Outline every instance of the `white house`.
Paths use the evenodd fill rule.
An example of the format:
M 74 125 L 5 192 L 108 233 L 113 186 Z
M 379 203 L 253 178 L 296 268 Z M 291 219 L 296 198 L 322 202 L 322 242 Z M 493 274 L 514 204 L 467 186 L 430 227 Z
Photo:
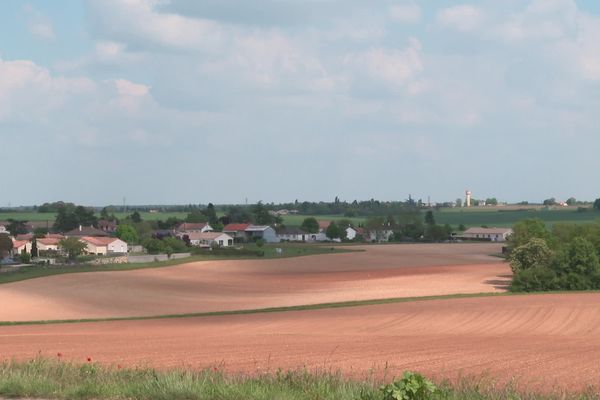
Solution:
M 127 253 L 128 247 L 127 243 L 118 238 L 102 237 L 86 237 L 88 236 L 78 239 L 82 242 L 86 244 L 86 252 L 89 254 L 101 255 L 105 255 L 113 253 Z
M 482 228 L 474 227 L 468 229 L 462 233 L 459 237 L 466 239 L 485 240 L 496 242 L 505 242 L 508 238 L 514 231 L 510 228 Z
M 346 238 L 349 240 L 354 240 L 356 236 L 358 233 L 354 228 L 349 226 L 349 227 L 346 228 Z
M 13 239 L 13 247 L 12 252 L 13 256 L 17 256 L 23 253 L 23 252 L 30 253 L 31 251 L 31 243 L 27 241 L 17 240 Z
M 298 228 L 285 228 L 277 233 L 278 238 L 283 241 L 297 241 L 301 242 L 309 240 L 310 234 Z
M 276 243 L 281 242 L 275 231 L 272 227 L 268 226 L 249 225 L 245 230 L 250 240 L 261 239 L 268 243 Z
M 214 245 L 217 245 L 221 247 L 227 247 L 232 246 L 234 241 L 233 237 L 225 233 L 219 232 L 192 232 L 187 235 L 192 246 L 205 247 L 210 247 Z
M 9 235 L 10 234 L 8 230 L 7 230 L 5 225 L 1 224 L 0 225 L 0 234 L 5 234 Z

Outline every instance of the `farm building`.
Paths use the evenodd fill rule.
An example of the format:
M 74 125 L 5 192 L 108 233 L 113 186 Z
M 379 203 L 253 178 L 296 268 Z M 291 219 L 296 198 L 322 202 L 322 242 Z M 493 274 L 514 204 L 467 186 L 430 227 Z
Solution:
M 225 247 L 232 246 L 234 241 L 233 237 L 225 233 L 221 232 L 191 232 L 187 235 L 192 246 L 205 247 L 210 247 L 214 245 L 217 245 L 221 247 Z
M 245 231 L 250 225 L 245 223 L 232 223 L 224 226 L 222 231 L 227 234 L 233 237 L 235 242 L 242 242 L 247 240 L 248 236 Z
M 278 238 L 283 241 L 308 241 L 311 235 L 301 229 L 297 228 L 285 228 L 277 233 Z
M 214 229 L 207 223 L 185 223 L 185 222 L 180 224 L 175 227 L 175 231 L 179 233 L 190 233 L 194 232 L 199 233 L 210 232 Z
M 89 254 L 101 255 L 105 255 L 113 253 L 127 253 L 128 247 L 127 243 L 117 238 L 99 237 L 94 237 L 86 236 L 79 239 L 82 242 L 86 244 L 86 252 Z
M 465 239 L 483 240 L 487 240 L 497 242 L 503 242 L 507 240 L 509 236 L 513 233 L 512 229 L 508 228 L 480 228 L 475 227 L 467 229 L 464 233 L 458 237 Z
M 275 231 L 272 227 L 268 226 L 249 225 L 245 230 L 250 240 L 262 239 L 268 243 L 276 243 L 281 242 L 277 235 Z

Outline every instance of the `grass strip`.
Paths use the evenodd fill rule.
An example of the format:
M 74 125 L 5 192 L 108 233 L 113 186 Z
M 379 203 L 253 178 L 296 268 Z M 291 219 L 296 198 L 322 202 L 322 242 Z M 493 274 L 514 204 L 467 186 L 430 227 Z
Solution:
M 157 315 L 151 316 L 116 317 L 75 319 L 53 320 L 21 321 L 0 321 L 0 326 L 41 325 L 56 324 L 86 323 L 120 321 L 135 321 L 169 319 L 210 317 L 221 316 L 229 316 L 255 314 L 285 312 L 291 312 L 315 310 L 355 307 L 424 301 L 472 298 L 495 297 L 522 296 L 557 294 L 600 293 L 600 289 L 593 291 L 567 291 L 514 293 L 516 292 L 503 292 L 499 293 L 495 292 L 440 295 L 416 297 L 406 297 L 364 300 L 324 303 L 293 306 L 288 306 L 241 310 L 219 311 L 191 313 Z
M 379 388 L 380 384 L 390 379 L 374 378 L 374 374 L 368 374 L 363 380 L 353 380 L 345 377 L 338 371 L 314 371 L 300 370 L 259 373 L 251 375 L 227 374 L 214 368 L 199 371 L 182 369 L 158 370 L 147 368 L 122 368 L 118 366 L 105 366 L 94 363 L 78 364 L 42 358 L 37 358 L 27 362 L 7 361 L 0 363 L 0 397 L 15 398 L 73 399 L 191 400 L 264 400 L 271 399 L 286 400 L 331 399 L 384 400 L 384 395 Z M 406 399 L 487 400 L 539 400 L 562 399 L 596 400 L 600 398 L 593 390 L 576 393 L 566 393 L 558 388 L 550 394 L 539 394 L 515 389 L 511 383 L 500 385 L 484 378 L 463 378 L 452 384 L 447 381 L 438 384 L 439 392 L 425 397 L 401 397 Z

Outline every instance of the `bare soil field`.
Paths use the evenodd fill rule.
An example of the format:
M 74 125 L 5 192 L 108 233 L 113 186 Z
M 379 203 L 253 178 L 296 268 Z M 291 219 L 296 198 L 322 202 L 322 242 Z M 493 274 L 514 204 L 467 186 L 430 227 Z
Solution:
M 61 351 L 66 359 L 84 362 L 88 356 L 96 361 L 113 365 L 198 368 L 217 367 L 230 372 L 258 373 L 277 369 L 340 370 L 359 379 L 371 373 L 390 378 L 409 368 L 437 378 L 455 379 L 461 376 L 486 375 L 503 383 L 515 376 L 530 388 L 580 390 L 587 386 L 600 384 L 600 294 L 549 294 L 541 295 L 453 299 L 292 312 L 178 319 L 0 327 L 0 358 L 28 359 L 39 355 L 54 357 Z
M 364 246 L 364 252 L 360 252 L 267 260 L 239 260 L 198 262 L 169 267 L 126 271 L 94 272 L 59 275 L 0 285 L 0 321 L 22 321 L 147 316 L 288 306 L 356 300 L 502 291 L 510 278 L 510 267 L 492 254 L 501 252 L 501 244 L 404 244 L 393 245 Z

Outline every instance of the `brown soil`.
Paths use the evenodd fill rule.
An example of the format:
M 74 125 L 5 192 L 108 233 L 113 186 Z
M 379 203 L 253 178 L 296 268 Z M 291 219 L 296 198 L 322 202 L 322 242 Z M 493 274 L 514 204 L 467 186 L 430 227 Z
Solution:
M 294 368 L 337 370 L 356 377 L 363 377 L 373 371 L 378 377 L 387 374 L 388 379 L 406 369 L 416 370 L 437 378 L 456 378 L 461 375 L 488 375 L 503 382 L 515 376 L 532 387 L 548 390 L 554 386 L 574 391 L 600 382 L 600 294 L 539 295 L 439 300 L 309 311 L 181 319 L 0 327 L 0 354 L 2 358 L 28 359 L 40 354 L 52 357 L 62 351 L 66 359 L 84 362 L 86 357 L 109 364 L 204 368 L 217 366 L 228 371 L 253 373 Z
M 502 291 L 510 278 L 510 270 L 507 264 L 489 254 L 500 252 L 499 244 L 410 244 L 396 245 L 364 246 L 364 252 L 268 260 L 207 261 L 162 268 L 138 270 L 68 274 L 0 285 L 0 321 L 48 320 L 142 316 L 228 310 L 249 309 L 368 299 Z

